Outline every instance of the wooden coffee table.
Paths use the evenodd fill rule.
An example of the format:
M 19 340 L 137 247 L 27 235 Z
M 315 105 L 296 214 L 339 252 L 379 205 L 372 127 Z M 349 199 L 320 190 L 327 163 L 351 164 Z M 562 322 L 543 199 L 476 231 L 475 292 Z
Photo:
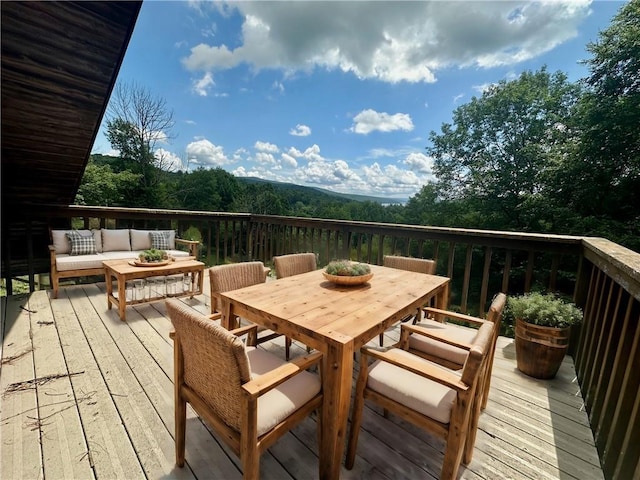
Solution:
M 133 261 L 123 260 L 104 261 L 106 289 L 108 310 L 115 304 L 118 308 L 120 320 L 126 320 L 126 305 L 151 302 L 161 300 L 169 296 L 193 296 L 203 293 L 204 270 L 205 264 L 192 259 L 176 260 L 162 266 L 136 266 Z M 191 274 L 191 287 L 189 291 L 183 293 L 181 284 L 179 293 L 167 295 L 148 296 L 143 299 L 126 301 L 126 282 L 138 279 L 145 279 L 152 277 L 176 275 L 177 274 Z M 113 279 L 117 279 L 117 297 L 113 294 Z

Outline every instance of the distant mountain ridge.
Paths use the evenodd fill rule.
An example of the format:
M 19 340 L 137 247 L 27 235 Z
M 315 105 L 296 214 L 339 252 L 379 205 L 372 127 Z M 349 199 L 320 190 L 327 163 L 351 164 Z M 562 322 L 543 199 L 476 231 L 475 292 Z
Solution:
M 386 204 L 405 204 L 409 199 L 401 199 L 352 194 L 347 194 L 335 192 L 317 187 L 309 187 L 290 183 L 267 180 L 255 177 L 235 177 L 239 181 L 249 183 L 263 183 L 272 185 L 274 188 L 291 191 L 292 190 L 299 190 L 305 192 L 313 191 L 327 196 L 350 200 L 363 202 L 368 201 L 385 205 Z

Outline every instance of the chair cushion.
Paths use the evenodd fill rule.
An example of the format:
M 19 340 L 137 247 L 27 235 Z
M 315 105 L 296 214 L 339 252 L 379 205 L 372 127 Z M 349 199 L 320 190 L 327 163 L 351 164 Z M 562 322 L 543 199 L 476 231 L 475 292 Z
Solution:
M 449 423 L 452 409 L 456 398 L 456 391 L 436 382 L 389 363 L 377 360 L 370 366 L 367 387 L 409 408 L 444 424 Z M 396 349 L 400 355 L 430 364 L 447 371 L 451 371 L 427 360 L 423 359 L 403 350 Z
M 321 382 L 319 376 L 305 371 L 284 382 L 260 397 L 258 401 L 257 424 L 258 436 L 264 434 L 305 404 L 321 391 Z M 252 379 L 278 367 L 286 362 L 265 350 L 247 346 L 246 350 L 249 360 Z
M 423 336 L 416 334 L 412 334 L 409 338 L 409 348 L 421 351 L 435 357 L 441 358 L 463 366 L 469 353 L 466 350 Z M 425 329 L 434 331 L 460 343 L 472 344 L 476 337 L 478 330 L 448 323 L 441 323 L 433 320 L 425 319 L 415 325 Z
M 129 229 L 102 229 L 102 234 L 103 252 L 114 251 L 131 251 L 130 238 Z
M 81 255 L 88 255 L 97 254 L 95 240 L 92 233 L 89 230 L 82 233 L 76 230 L 68 232 L 67 234 L 71 247 L 70 255 L 74 256 Z

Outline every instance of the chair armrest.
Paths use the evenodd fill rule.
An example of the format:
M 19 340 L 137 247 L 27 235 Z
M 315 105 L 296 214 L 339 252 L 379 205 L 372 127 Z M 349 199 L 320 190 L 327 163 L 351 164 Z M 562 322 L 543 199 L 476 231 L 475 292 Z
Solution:
M 258 325 L 256 324 L 249 324 L 251 325 L 246 325 L 235 329 L 229 330 L 229 332 L 238 337 L 242 336 L 246 334 L 253 334 L 257 335 L 257 331 Z M 217 314 L 214 314 L 209 317 L 216 315 Z
M 292 377 L 304 371 L 321 360 L 324 355 L 320 352 L 314 352 L 314 353 L 297 358 L 286 363 L 246 383 L 242 387 L 246 394 L 250 397 L 256 398 L 271 390 Z
M 221 312 L 216 312 L 206 316 L 210 319 L 213 320 L 219 320 L 223 317 L 222 316 Z
M 413 360 L 397 354 L 402 349 L 393 348 L 383 351 L 378 351 L 365 346 L 360 349 L 362 354 L 391 364 L 455 390 L 459 392 L 467 391 L 470 387 L 462 382 L 461 378 L 453 372 L 426 361 L 417 356 Z
M 479 326 L 488 321 L 479 318 L 464 314 L 430 307 L 427 307 L 422 309 L 425 313 L 430 313 L 447 317 L 454 319 L 468 322 Z
M 176 238 L 175 239 L 176 244 L 181 244 L 187 246 L 189 251 L 190 255 L 196 257 L 197 259 L 198 253 L 198 248 L 201 242 L 197 241 L 188 240 Z
M 402 336 L 402 330 L 405 330 L 409 332 L 409 334 L 415 334 L 427 337 L 440 342 L 469 351 L 472 347 L 472 345 L 467 343 L 459 342 L 450 338 L 445 335 L 432 330 L 426 329 L 419 325 L 409 325 L 403 324 L 401 327 L 401 338 Z

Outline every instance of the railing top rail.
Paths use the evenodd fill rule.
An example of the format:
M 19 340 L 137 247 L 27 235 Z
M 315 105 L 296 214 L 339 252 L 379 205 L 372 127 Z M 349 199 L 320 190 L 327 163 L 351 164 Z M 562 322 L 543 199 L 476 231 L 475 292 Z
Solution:
M 618 283 L 634 297 L 640 301 L 640 254 L 618 244 L 604 238 L 589 237 L 583 239 L 584 251 L 585 257 Z
M 358 233 L 371 233 L 398 236 L 402 235 L 440 240 L 492 245 L 507 248 L 517 242 L 524 248 L 544 248 L 543 245 L 553 246 L 571 250 L 580 248 L 583 237 L 577 236 L 550 234 L 486 230 L 427 226 L 343 220 L 262 215 L 251 215 L 252 222 L 290 225 L 303 227 L 326 228 L 340 230 L 348 230 Z

